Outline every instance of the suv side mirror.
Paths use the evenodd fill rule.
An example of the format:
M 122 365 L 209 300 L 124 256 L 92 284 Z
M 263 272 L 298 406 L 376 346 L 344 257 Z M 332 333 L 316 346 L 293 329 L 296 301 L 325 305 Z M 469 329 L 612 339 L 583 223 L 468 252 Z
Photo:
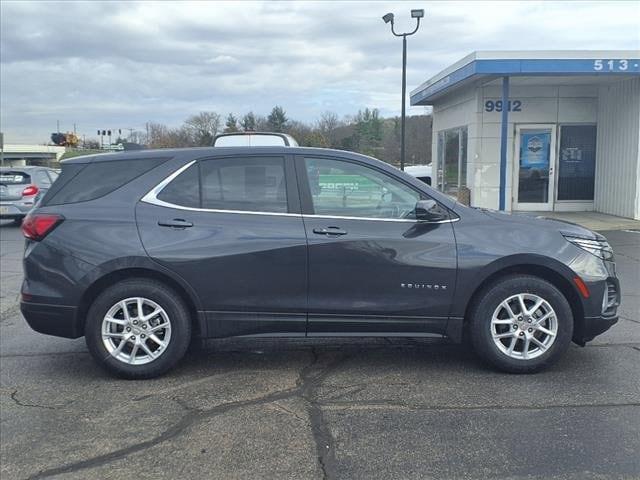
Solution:
M 449 218 L 447 213 L 434 199 L 430 199 L 426 200 L 420 200 L 417 202 L 414 210 L 416 219 L 420 221 L 431 222 L 436 222 L 446 220 Z

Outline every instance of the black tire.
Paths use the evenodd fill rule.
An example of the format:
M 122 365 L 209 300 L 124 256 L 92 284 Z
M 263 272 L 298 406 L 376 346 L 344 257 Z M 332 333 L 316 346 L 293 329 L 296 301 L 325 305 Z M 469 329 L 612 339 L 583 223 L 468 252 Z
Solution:
M 566 298 L 553 284 L 538 277 L 527 275 L 511 275 L 502 278 L 486 287 L 477 299 L 471 309 L 469 321 L 469 331 L 473 347 L 476 353 L 486 362 L 499 370 L 511 373 L 533 373 L 544 369 L 557 362 L 562 355 L 566 352 L 571 341 L 573 330 L 573 318 L 572 311 Z M 543 353 L 533 359 L 513 358 L 499 348 L 494 341 L 491 332 L 491 320 L 494 313 L 501 303 L 510 297 L 521 293 L 537 295 L 548 303 L 554 311 L 557 322 L 557 333 L 553 342 Z M 521 339 L 519 349 L 524 351 L 524 344 Z M 519 328 L 512 325 L 504 328 Z M 510 337 L 505 343 L 511 343 Z
M 191 320 L 188 309 L 179 295 L 173 290 L 159 281 L 143 278 L 134 278 L 119 282 L 103 291 L 95 300 L 89 309 L 86 320 L 85 329 L 85 339 L 90 352 L 99 365 L 111 373 L 123 378 L 132 379 L 147 379 L 161 375 L 176 365 L 182 358 L 186 352 L 191 340 Z M 125 363 L 111 355 L 105 346 L 102 339 L 102 322 L 109 309 L 117 303 L 130 297 L 142 297 L 150 300 L 162 307 L 168 316 L 171 326 L 171 335 L 167 346 L 159 356 L 148 363 L 138 365 Z

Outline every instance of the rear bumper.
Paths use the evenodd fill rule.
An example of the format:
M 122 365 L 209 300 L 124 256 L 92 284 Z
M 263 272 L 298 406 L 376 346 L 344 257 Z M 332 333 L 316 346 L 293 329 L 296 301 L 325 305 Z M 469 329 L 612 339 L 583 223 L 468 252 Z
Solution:
M 26 216 L 33 207 L 33 201 L 29 201 L 28 203 L 17 201 L 15 202 L 0 202 L 0 218 L 17 218 Z
M 77 317 L 77 307 L 26 302 L 21 302 L 20 307 L 22 314 L 31 328 L 40 333 L 56 336 L 70 338 L 76 338 L 80 337 L 84 334 L 81 323 Z

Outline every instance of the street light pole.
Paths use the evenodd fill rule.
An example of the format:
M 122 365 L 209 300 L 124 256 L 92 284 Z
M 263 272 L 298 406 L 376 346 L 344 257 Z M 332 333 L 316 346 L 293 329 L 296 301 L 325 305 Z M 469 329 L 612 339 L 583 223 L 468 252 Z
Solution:
M 402 97 L 401 120 L 401 150 L 400 169 L 404 171 L 405 161 L 405 134 L 406 112 L 406 65 L 407 43 L 406 34 L 403 37 L 403 49 L 402 72 Z
M 394 27 L 394 16 L 392 13 L 388 13 L 382 17 L 385 23 L 391 23 L 391 31 L 394 36 L 403 38 L 402 72 L 402 95 L 401 118 L 401 148 L 400 169 L 404 171 L 405 161 L 405 135 L 406 113 L 406 67 L 407 45 L 407 37 L 416 33 L 420 25 L 420 20 L 424 15 L 424 10 L 419 9 L 417 10 L 411 10 L 411 17 L 417 19 L 417 24 L 413 31 L 404 33 L 396 33 Z

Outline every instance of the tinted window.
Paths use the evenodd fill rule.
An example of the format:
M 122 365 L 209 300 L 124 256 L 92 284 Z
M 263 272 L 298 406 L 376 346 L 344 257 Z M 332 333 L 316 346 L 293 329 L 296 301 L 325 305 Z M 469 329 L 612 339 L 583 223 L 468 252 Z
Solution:
M 196 208 L 200 206 L 200 195 L 199 180 L 198 165 L 194 164 L 179 175 L 160 192 L 157 197 L 160 200 L 176 205 Z
M 235 210 L 284 213 L 288 211 L 284 167 L 284 159 L 271 157 L 264 158 L 240 158 L 208 160 L 201 162 L 200 166 L 202 178 L 202 208 L 214 209 Z
M 31 183 L 31 176 L 23 172 L 17 171 L 2 171 L 0 174 L 0 183 L 6 185 L 25 185 Z
M 373 218 L 389 218 L 393 219 L 414 218 L 415 203 L 420 199 L 420 194 L 404 184 L 388 175 L 371 168 L 356 164 L 337 160 L 307 158 L 305 160 L 315 214 Z
M 92 200 L 108 194 L 158 165 L 162 162 L 160 159 L 144 159 L 109 161 L 85 164 L 71 164 L 67 167 L 63 166 L 60 180 L 55 183 L 54 187 L 60 186 L 54 191 L 50 190 L 51 195 L 47 194 L 44 198 L 43 205 L 54 205 L 79 202 Z M 70 173 L 68 180 L 62 181 L 67 171 Z

